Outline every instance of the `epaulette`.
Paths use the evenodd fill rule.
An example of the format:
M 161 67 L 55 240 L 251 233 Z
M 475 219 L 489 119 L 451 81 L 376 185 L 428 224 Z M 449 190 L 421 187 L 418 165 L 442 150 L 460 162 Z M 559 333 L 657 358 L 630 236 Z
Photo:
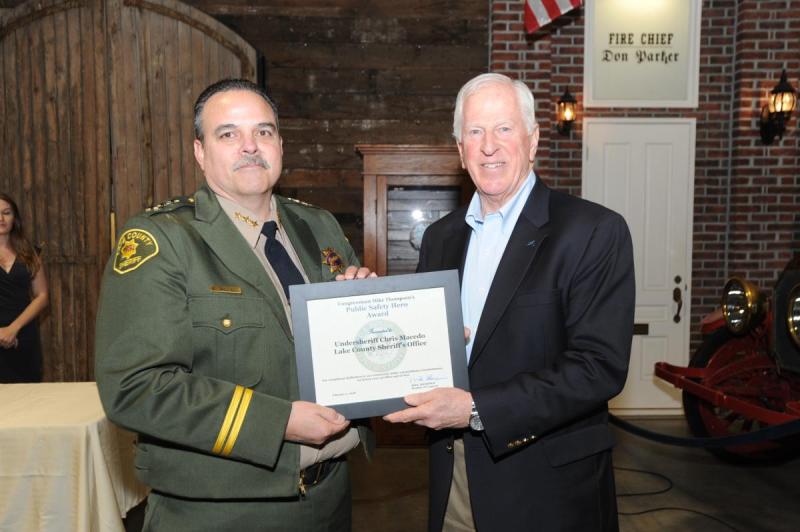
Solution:
M 293 198 L 285 197 L 286 200 L 292 203 L 306 207 L 308 207 L 317 209 L 321 209 L 321 207 Z
M 195 200 L 193 196 L 179 196 L 145 209 L 145 213 L 148 215 L 153 215 L 159 213 L 170 212 L 181 207 L 193 207 Z

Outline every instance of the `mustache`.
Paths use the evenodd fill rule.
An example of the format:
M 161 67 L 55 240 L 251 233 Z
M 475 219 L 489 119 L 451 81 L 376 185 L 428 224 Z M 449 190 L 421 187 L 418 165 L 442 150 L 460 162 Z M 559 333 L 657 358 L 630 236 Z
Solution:
M 259 165 L 265 169 L 270 169 L 271 167 L 269 163 L 264 159 L 257 155 L 246 155 L 241 158 L 234 164 L 233 169 L 235 171 L 245 166 L 255 165 Z

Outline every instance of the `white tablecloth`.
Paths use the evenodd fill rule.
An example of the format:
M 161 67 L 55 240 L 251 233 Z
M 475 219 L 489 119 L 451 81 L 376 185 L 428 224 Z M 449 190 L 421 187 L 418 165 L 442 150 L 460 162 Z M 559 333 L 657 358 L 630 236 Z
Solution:
M 103 412 L 95 382 L 77 383 L 0 384 L 0 532 L 60 532 L 64 531 L 123 532 L 122 517 L 146 496 L 146 488 L 135 478 L 133 466 L 133 434 L 117 427 L 108 421 Z

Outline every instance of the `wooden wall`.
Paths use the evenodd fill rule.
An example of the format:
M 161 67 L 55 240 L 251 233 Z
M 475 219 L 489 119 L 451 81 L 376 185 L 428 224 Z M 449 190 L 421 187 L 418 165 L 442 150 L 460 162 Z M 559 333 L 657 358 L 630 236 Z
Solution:
M 452 114 L 456 93 L 464 82 L 488 68 L 488 3 L 484 0 L 292 0 L 189 0 L 192 4 L 228 25 L 263 54 L 268 88 L 279 108 L 281 131 L 284 138 L 284 172 L 280 185 L 281 193 L 324 207 L 336 215 L 359 255 L 363 245 L 361 160 L 353 145 L 361 143 L 424 144 L 451 144 Z

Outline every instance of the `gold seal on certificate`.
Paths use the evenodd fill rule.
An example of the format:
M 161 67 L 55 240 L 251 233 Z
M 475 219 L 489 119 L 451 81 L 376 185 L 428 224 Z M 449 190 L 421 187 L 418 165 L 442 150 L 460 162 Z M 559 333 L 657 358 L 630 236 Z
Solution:
M 333 407 L 350 419 L 383 415 L 404 407 L 403 396 L 443 386 L 467 387 L 467 375 L 457 271 L 449 271 L 294 286 L 290 288 L 301 399 Z

